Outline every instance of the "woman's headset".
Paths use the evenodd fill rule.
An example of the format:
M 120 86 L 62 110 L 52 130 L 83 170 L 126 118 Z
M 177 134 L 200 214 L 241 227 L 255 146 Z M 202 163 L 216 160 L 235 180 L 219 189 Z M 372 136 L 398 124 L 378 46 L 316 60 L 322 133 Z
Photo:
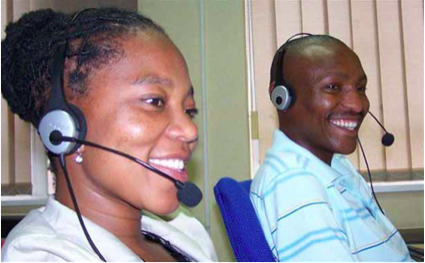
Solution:
M 80 145 L 73 142 L 55 142 L 51 137 L 54 132 L 60 132 L 62 136 L 76 138 L 80 140 L 84 140 L 87 132 L 87 124 L 83 113 L 78 107 L 67 102 L 63 84 L 64 67 L 68 45 L 68 39 L 65 43 L 58 47 L 53 60 L 53 73 L 51 79 L 51 86 L 50 97 L 43 115 L 40 121 L 37 129 L 43 143 L 50 152 L 57 155 L 66 154 L 66 155 L 71 154 L 78 150 Z M 73 25 L 75 20 L 82 13 L 92 9 L 84 9 L 76 14 L 71 21 L 66 31 Z
M 312 36 L 312 34 L 306 33 L 298 33 L 289 38 L 277 51 L 274 56 L 271 69 L 270 76 L 270 86 L 273 87 L 270 94 L 270 98 L 274 106 L 279 110 L 287 110 L 294 104 L 295 100 L 295 93 L 293 88 L 285 81 L 283 71 L 283 66 L 284 56 L 287 47 L 290 42 L 301 37 L 307 37 Z

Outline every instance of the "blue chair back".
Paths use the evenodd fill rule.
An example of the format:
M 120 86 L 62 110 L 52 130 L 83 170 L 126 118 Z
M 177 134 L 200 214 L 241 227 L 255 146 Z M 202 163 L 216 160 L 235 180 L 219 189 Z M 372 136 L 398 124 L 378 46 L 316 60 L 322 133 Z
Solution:
M 250 200 L 249 193 L 250 186 L 252 181 L 250 180 L 239 182 L 231 178 L 221 178 L 214 188 L 215 197 L 221 213 L 233 251 L 237 261 L 246 262 L 269 262 L 276 261 L 268 245 L 261 227 L 260 223 Z

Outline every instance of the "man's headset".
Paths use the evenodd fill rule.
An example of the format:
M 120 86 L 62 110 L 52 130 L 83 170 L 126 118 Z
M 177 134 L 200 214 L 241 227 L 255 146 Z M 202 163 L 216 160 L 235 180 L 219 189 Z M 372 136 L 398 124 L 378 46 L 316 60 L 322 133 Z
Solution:
M 279 110 L 287 110 L 294 104 L 295 100 L 295 94 L 294 90 L 285 80 L 283 72 L 283 64 L 286 48 L 290 42 L 296 39 L 304 37 L 312 36 L 312 34 L 306 33 L 298 33 L 289 38 L 277 51 L 274 56 L 271 69 L 270 76 L 270 83 L 272 90 L 270 94 L 270 98 L 275 107 Z

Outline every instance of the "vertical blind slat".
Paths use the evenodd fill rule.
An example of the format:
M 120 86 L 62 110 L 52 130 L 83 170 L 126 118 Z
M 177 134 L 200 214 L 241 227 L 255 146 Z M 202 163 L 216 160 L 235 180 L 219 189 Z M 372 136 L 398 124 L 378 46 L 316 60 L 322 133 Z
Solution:
M 13 141 L 13 133 L 11 133 L 11 127 L 13 130 L 13 118 L 5 100 L 1 98 L 1 118 L 2 122 L 1 133 L 1 181 L 2 185 L 7 185 L 13 183 L 14 179 L 14 167 Z
M 302 23 L 303 31 L 308 33 L 317 34 L 325 34 L 326 32 L 325 11 L 325 4 L 324 0 L 307 1 L 305 0 L 301 2 L 302 16 Z
M 410 152 L 407 140 L 408 138 L 406 111 L 405 87 L 403 79 L 403 74 L 404 70 L 402 60 L 400 34 L 400 19 L 398 5 L 397 1 L 376 1 L 376 7 L 380 56 L 381 78 L 382 92 L 383 114 L 383 122 L 388 130 L 395 134 L 396 140 L 392 147 L 386 147 L 386 161 L 387 169 L 392 170 L 398 170 L 410 168 L 409 160 Z
M 416 169 L 420 169 L 424 167 L 424 106 L 423 102 L 424 94 L 424 48 L 424 35 L 423 12 L 423 1 L 401 1 L 402 26 L 406 79 L 408 108 L 409 130 L 410 138 L 411 158 L 412 168 Z
M 301 9 L 300 0 L 294 1 L 275 1 L 276 24 L 274 26 L 276 31 L 277 43 L 278 47 L 282 45 L 288 38 L 295 34 L 303 31 L 302 24 Z
M 252 15 L 253 36 L 254 56 L 255 87 L 256 92 L 258 117 L 259 124 L 267 123 L 269 125 L 259 125 L 260 147 L 260 163 L 264 159 L 265 153 L 273 139 L 271 135 L 278 125 L 276 110 L 270 102 L 268 93 L 269 81 L 269 73 L 272 59 L 276 50 L 276 31 L 274 13 L 274 1 L 270 0 L 265 1 L 252 1 L 252 10 L 256 10 Z
M 376 25 L 375 20 L 374 5 L 372 1 L 351 1 L 353 48 L 361 60 L 364 70 L 368 78 L 367 93 L 370 103 L 370 110 L 380 119 L 381 113 L 380 82 L 379 57 L 377 39 Z M 365 150 L 369 165 L 372 170 L 385 170 L 385 165 L 384 152 L 380 141 L 382 134 L 382 130 L 371 117 L 367 116 L 364 120 L 361 129 L 359 133 L 359 137 Z M 362 171 L 366 170 L 364 159 L 360 157 L 360 168 Z
M 29 124 L 23 121 L 16 115 L 14 118 L 14 129 L 15 139 L 14 143 L 15 151 L 14 149 L 15 155 L 14 154 L 15 163 L 14 161 L 15 169 L 15 182 L 19 184 L 20 183 L 31 183 L 31 147 L 30 128 Z

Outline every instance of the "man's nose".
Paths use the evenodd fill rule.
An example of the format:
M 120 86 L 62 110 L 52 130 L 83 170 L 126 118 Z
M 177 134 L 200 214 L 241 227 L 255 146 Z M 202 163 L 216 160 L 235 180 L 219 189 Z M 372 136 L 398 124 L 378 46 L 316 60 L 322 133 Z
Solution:
M 357 89 L 355 90 L 351 90 L 345 93 L 344 96 L 343 101 L 342 103 L 344 107 L 352 111 L 353 112 L 359 113 L 363 111 L 367 105 L 367 98 L 365 94 L 361 94 Z

